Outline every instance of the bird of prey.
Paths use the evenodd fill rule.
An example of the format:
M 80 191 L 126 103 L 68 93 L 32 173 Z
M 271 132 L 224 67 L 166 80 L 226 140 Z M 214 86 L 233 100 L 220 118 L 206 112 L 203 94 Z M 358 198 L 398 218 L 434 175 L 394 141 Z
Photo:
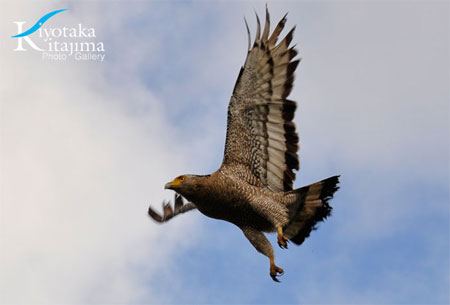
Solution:
M 300 61 L 294 59 L 298 52 L 290 46 L 295 27 L 277 44 L 277 40 L 286 23 L 286 15 L 282 18 L 269 37 L 270 17 L 266 6 L 265 26 L 262 32 L 258 16 L 256 14 L 257 24 L 256 37 L 252 45 L 247 21 L 245 22 L 248 34 L 248 54 L 244 65 L 240 71 L 228 107 L 226 140 L 223 161 L 219 169 L 210 175 L 180 175 L 164 187 L 176 191 L 174 210 L 169 203 L 163 202 L 163 215 L 158 214 L 150 207 L 148 213 L 155 221 L 163 223 L 175 216 L 190 210 L 197 209 L 206 216 L 231 222 L 241 229 L 244 234 L 257 251 L 268 257 L 270 261 L 270 275 L 273 280 L 278 282 L 277 276 L 284 274 L 284 270 L 275 265 L 273 248 L 264 233 L 277 232 L 277 243 L 282 248 L 287 248 L 288 239 L 299 246 L 315 227 L 317 223 L 329 216 L 332 209 L 328 202 L 338 188 L 338 176 L 334 176 L 301 188 L 293 189 L 295 174 L 292 170 L 299 170 L 298 149 L 299 138 L 293 122 L 296 102 L 287 99 L 293 87 L 294 73 Z M 185 204 L 182 197 L 190 201 Z

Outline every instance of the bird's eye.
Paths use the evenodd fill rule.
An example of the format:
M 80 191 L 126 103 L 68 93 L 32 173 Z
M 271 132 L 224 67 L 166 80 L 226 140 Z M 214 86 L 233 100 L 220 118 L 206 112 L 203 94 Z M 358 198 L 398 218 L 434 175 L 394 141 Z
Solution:
M 185 176 L 181 176 L 177 178 L 181 181 L 184 181 L 185 180 Z

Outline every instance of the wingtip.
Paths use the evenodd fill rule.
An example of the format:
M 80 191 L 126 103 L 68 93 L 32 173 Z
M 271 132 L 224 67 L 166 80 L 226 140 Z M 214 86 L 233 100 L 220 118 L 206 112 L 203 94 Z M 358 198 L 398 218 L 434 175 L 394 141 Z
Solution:
M 249 27 L 246 19 L 244 15 L 244 21 L 246 26 L 248 37 L 248 51 L 250 51 L 251 47 L 251 36 Z
M 265 23 L 261 40 L 264 44 L 267 40 L 269 35 L 270 29 L 270 15 L 268 9 L 267 2 L 266 5 L 266 12 Z
M 255 35 L 255 43 L 260 40 L 261 25 L 260 22 L 259 17 L 256 11 L 257 10 L 254 10 L 256 18 L 257 24 L 257 31 Z
M 283 27 L 284 27 L 287 21 L 288 11 L 282 18 L 280 21 L 280 25 L 281 23 Z
M 151 208 L 151 205 L 148 210 L 148 215 L 155 221 L 159 223 L 162 223 L 163 221 L 163 217 Z

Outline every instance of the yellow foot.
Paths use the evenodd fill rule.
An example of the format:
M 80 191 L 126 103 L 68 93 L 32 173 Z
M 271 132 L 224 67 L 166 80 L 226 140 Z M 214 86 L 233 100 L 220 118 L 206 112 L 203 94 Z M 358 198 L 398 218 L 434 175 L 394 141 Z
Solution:
M 286 249 L 288 248 L 287 244 L 288 240 L 284 235 L 282 229 L 282 227 L 278 227 L 277 229 L 278 233 L 277 240 L 279 247 L 282 248 Z
M 283 275 L 284 273 L 283 269 L 279 267 L 274 264 L 271 264 L 270 269 L 270 275 L 272 279 L 276 282 L 280 282 L 277 278 L 278 275 Z

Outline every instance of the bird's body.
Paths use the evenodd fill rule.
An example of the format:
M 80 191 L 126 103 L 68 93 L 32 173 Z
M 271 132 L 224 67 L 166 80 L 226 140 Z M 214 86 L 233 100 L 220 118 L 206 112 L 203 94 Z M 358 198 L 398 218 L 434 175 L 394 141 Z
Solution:
M 274 224 L 285 225 L 289 220 L 287 206 L 289 199 L 293 200 L 295 196 L 290 196 L 282 192 L 272 192 L 266 189 L 248 183 L 240 177 L 240 171 L 235 171 L 226 167 L 222 167 L 211 175 L 203 176 L 186 176 L 194 180 L 198 188 L 192 192 L 179 192 L 182 196 L 191 202 L 193 202 L 200 212 L 209 217 L 224 220 L 232 223 L 241 228 L 247 226 L 249 226 L 259 231 L 270 232 L 276 231 Z M 272 223 L 269 218 L 273 218 L 276 222 Z
M 166 188 L 174 190 L 180 195 L 175 198 L 175 210 L 168 204 L 163 204 L 164 212 L 163 217 L 149 208 L 149 215 L 158 222 L 165 222 L 174 216 L 192 209 L 197 209 L 206 216 L 227 221 L 239 227 L 256 250 L 270 258 L 270 276 L 277 282 L 277 275 L 282 274 L 283 270 L 275 265 L 273 249 L 263 232 L 278 232 L 277 240 L 280 247 L 286 248 L 288 240 L 300 245 L 318 223 L 330 215 L 331 209 L 328 203 L 337 189 L 338 175 L 298 189 L 293 189 L 294 171 L 299 169 L 299 162 L 297 154 L 299 140 L 293 121 L 296 106 L 296 102 L 286 99 L 293 87 L 294 72 L 300 61 L 292 59 L 298 54 L 294 47 L 289 46 L 293 36 L 293 29 L 277 44 L 278 37 L 285 25 L 286 16 L 280 21 L 269 38 L 270 25 L 269 14 L 266 8 L 266 22 L 261 36 L 259 18 L 255 42 L 250 46 L 250 32 L 247 59 L 239 74 L 229 103 L 226 140 L 223 162 L 219 169 L 210 175 L 183 175 L 166 184 Z M 181 196 L 187 199 L 190 203 L 184 204 Z

